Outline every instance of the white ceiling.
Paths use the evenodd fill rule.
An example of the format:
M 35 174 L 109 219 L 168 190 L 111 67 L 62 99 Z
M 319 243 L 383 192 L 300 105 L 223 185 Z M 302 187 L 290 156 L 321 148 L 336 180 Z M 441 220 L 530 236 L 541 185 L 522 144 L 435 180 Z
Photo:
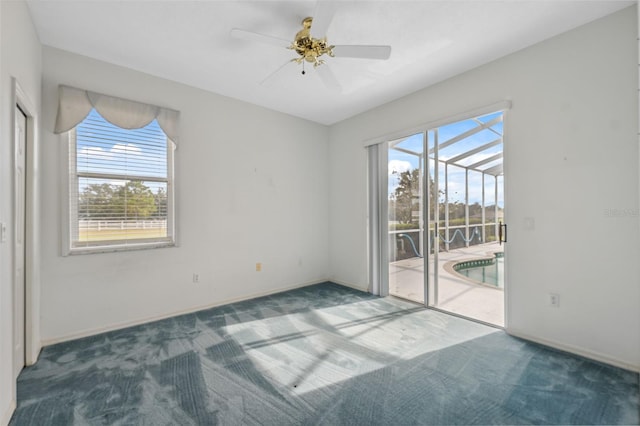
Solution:
M 393 49 L 389 61 L 337 58 L 329 58 L 327 62 L 343 88 L 342 93 L 328 90 L 310 66 L 303 77 L 300 67 L 291 63 L 266 86 L 258 83 L 296 55 L 292 50 L 230 38 L 229 31 L 235 27 L 292 40 L 303 18 L 313 14 L 316 1 L 133 1 L 85 1 L 35 0 L 28 2 L 37 31 L 43 44 L 91 57 L 325 124 L 332 124 L 573 28 L 631 5 L 636 1 L 515 0 L 509 1 L 340 1 L 327 35 L 330 44 L 390 44 Z

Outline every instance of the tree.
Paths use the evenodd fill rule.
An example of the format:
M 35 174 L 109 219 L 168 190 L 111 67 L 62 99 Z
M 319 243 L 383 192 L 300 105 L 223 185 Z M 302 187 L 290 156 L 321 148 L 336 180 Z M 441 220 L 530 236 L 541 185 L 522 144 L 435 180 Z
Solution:
M 156 194 L 154 196 L 154 200 L 156 207 L 156 211 L 153 217 L 161 219 L 166 218 L 167 212 L 168 211 L 167 206 L 167 193 L 164 187 L 159 187 Z
M 391 173 L 398 176 L 398 185 L 390 196 L 390 202 L 389 207 L 394 213 L 395 220 L 401 223 L 410 223 L 415 222 L 413 212 L 417 213 L 420 209 L 419 205 L 421 196 L 420 191 L 420 170 L 417 168 L 405 171 L 399 173 L 395 171 Z M 435 186 L 433 181 L 429 175 L 429 182 L 431 198 L 431 205 L 434 206 L 438 197 L 439 191 L 435 191 Z
M 118 220 L 131 219 L 146 219 L 152 217 L 158 210 L 157 198 L 150 189 L 139 180 L 127 181 L 124 185 L 98 184 L 89 184 L 79 196 L 79 214 L 81 218 L 99 220 L 114 219 Z
M 398 175 L 398 185 L 395 189 L 392 195 L 392 199 L 395 205 L 395 219 L 401 223 L 412 223 L 412 212 L 414 209 L 414 199 L 419 200 L 419 169 L 416 169 L 399 172 L 395 171 L 392 173 Z
M 113 192 L 113 186 L 104 182 L 103 184 L 91 184 L 87 186 L 79 196 L 79 204 L 78 213 L 81 219 L 92 219 L 96 220 L 108 218 L 112 216 Z
M 119 187 L 115 194 L 117 202 L 116 205 L 121 206 L 122 217 L 129 219 L 140 219 L 149 218 L 156 210 L 155 198 L 151 190 L 140 181 L 129 181 L 124 185 Z

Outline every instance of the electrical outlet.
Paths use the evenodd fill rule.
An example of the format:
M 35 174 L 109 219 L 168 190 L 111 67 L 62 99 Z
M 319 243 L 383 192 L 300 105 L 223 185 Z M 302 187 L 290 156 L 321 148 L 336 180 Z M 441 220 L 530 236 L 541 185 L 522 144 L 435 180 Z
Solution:
M 195 273 L 193 273 L 193 277 L 192 279 L 193 283 L 199 283 L 199 274 Z
M 262 263 L 258 262 L 259 263 L 256 263 L 255 269 L 257 272 L 261 272 L 262 270 Z
M 555 293 L 549 293 L 549 304 L 551 307 L 558 308 L 559 306 L 559 295 Z

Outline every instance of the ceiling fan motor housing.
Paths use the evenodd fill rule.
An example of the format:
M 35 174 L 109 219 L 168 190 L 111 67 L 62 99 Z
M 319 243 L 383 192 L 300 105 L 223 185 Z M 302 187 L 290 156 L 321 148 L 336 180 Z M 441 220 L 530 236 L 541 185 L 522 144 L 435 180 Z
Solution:
M 294 42 L 292 44 L 291 49 L 295 50 L 301 57 L 294 61 L 300 63 L 304 60 L 317 66 L 323 63 L 323 62 L 319 57 L 326 54 L 329 56 L 333 57 L 332 46 L 327 44 L 326 37 L 322 39 L 316 39 L 310 36 L 310 30 L 312 22 L 312 17 L 307 17 L 302 21 L 303 29 L 296 34 Z

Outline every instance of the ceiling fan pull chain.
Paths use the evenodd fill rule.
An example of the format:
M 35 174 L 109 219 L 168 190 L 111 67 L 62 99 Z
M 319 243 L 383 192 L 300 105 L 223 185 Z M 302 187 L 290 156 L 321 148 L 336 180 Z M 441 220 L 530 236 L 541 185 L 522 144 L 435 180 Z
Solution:
M 305 69 L 305 64 L 306 63 L 302 62 L 303 68 L 301 74 L 304 75 L 306 74 Z

